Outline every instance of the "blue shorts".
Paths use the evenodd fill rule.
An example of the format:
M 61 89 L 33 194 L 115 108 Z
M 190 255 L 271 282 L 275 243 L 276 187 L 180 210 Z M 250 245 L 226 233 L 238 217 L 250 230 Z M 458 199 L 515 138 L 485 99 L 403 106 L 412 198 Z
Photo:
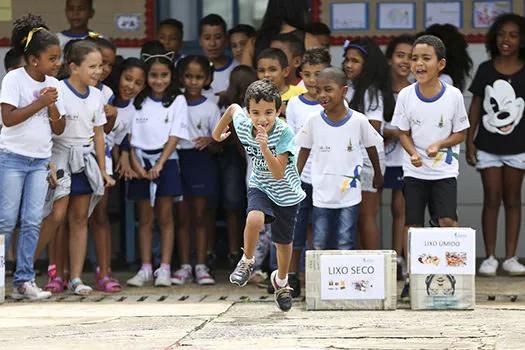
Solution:
M 183 193 L 184 196 L 208 197 L 215 195 L 216 189 L 216 160 L 206 151 L 200 151 L 196 149 L 184 149 L 178 151 Z
M 93 193 L 93 191 L 86 175 L 85 172 L 75 174 L 71 174 L 71 181 L 70 196 L 78 196 L 85 195 Z
M 297 220 L 294 231 L 293 248 L 295 250 L 301 250 L 305 248 L 307 240 L 307 236 L 308 224 L 311 223 L 311 215 L 313 206 L 312 197 L 312 193 L 313 189 L 312 185 L 304 182 L 300 185 L 306 194 L 306 198 L 301 202 L 299 206 L 299 210 L 297 216 Z
M 217 189 L 216 194 L 209 203 L 210 208 L 216 208 L 220 206 L 226 210 L 238 211 L 246 208 L 246 187 L 245 183 L 246 163 L 236 144 L 224 146 L 224 152 L 217 157 L 218 166 Z
M 265 224 L 271 224 L 271 241 L 278 244 L 288 244 L 292 243 L 298 210 L 300 204 L 286 207 L 280 206 L 276 204 L 262 191 L 256 188 L 248 188 L 248 203 L 247 214 L 251 211 L 262 211 L 265 215 Z
M 173 197 L 182 195 L 182 186 L 179 169 L 178 160 L 173 159 L 166 161 L 159 177 L 155 181 L 157 184 L 156 197 L 164 197 L 169 196 Z M 149 188 L 150 181 L 146 179 L 133 179 L 129 182 L 127 198 L 132 201 L 145 200 L 150 199 L 150 192 Z M 152 168 L 151 162 L 147 161 L 145 163 L 145 170 L 147 171 Z
M 402 189 L 404 184 L 403 179 L 403 169 L 400 165 L 399 167 L 387 167 L 385 172 L 384 179 L 384 183 L 382 187 L 382 188 L 389 189 Z

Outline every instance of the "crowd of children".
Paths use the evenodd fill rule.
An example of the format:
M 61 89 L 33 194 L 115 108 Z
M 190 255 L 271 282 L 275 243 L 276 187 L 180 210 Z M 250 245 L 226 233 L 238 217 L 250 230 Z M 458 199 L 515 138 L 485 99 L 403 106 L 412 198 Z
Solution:
M 382 189 L 392 189 L 393 247 L 398 254 L 399 278 L 406 278 L 407 228 L 424 226 L 427 206 L 432 226 L 449 227 L 457 225 L 457 182 L 460 144 L 466 139 L 468 163 L 480 171 L 484 187 L 483 227 L 487 256 L 479 271 L 483 275 L 495 276 L 498 262 L 494 256 L 498 211 L 502 199 L 505 207 L 507 249 L 502 268 L 512 275 L 525 275 L 525 268 L 515 256 L 519 233 L 524 156 L 521 121 L 524 111 L 525 19 L 512 13 L 500 16 L 488 31 L 486 47 L 492 59 L 481 64 L 469 89 L 474 96 L 468 115 L 461 95 L 472 67 L 465 40 L 453 25 L 436 25 L 414 37 L 404 35 L 391 40 L 384 53 L 372 39 L 362 38 L 343 45 L 343 67 L 332 67 L 328 50 L 330 30 L 320 23 L 305 27 L 299 17 L 289 23 L 289 31 L 276 30 L 275 21 L 266 17 L 260 32 L 248 25 L 238 25 L 228 31 L 224 19 L 214 13 L 201 19 L 198 39 L 204 55 L 182 55 L 183 24 L 175 19 L 161 21 L 156 39 L 145 43 L 138 58 L 118 58 L 115 45 L 87 28 L 93 14 L 92 1 L 67 0 L 66 11 L 71 28 L 56 35 L 51 33 L 41 17 L 29 14 L 14 22 L 11 50 L 5 56 L 6 71 L 0 97 L 3 127 L 0 134 L 0 232 L 6 233 L 6 250 L 17 240 L 12 298 L 44 299 L 67 288 L 76 295 L 92 294 L 93 290 L 81 280 L 90 228 L 96 248 L 97 291 L 119 293 L 123 287 L 111 275 L 111 233 L 107 209 L 109 190 L 118 180 L 126 182 L 126 198 L 136 204 L 141 268 L 126 284 L 134 287 L 216 283 L 211 267 L 215 258 L 215 224 L 217 208 L 224 208 L 229 242 L 230 282 L 242 287 L 252 280 L 274 292 L 278 307 L 286 312 L 292 305 L 292 297 L 300 295 L 300 274 L 304 249 L 380 249 L 380 235 L 376 222 Z M 34 262 L 49 245 L 48 283 L 41 289 L 35 283 Z M 152 255 L 155 221 L 161 234 L 160 265 L 155 267 Z M 269 277 L 261 271 L 261 262 L 268 257 L 272 272 Z M 401 298 L 408 298 L 408 278 Z M 225 54 L 229 44 L 234 57 Z M 181 265 L 173 270 L 174 259 Z

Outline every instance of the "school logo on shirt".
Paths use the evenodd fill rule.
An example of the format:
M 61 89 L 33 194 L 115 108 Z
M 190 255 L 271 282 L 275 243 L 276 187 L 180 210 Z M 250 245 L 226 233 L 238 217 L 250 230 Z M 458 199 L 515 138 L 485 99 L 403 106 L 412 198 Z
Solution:
M 167 123 L 168 123 L 169 119 L 168 115 L 166 113 L 166 116 L 164 122 Z
M 319 148 L 319 152 L 325 153 L 329 153 L 331 150 L 330 146 L 320 146 Z
M 146 116 L 139 116 L 135 118 L 136 123 L 140 124 L 144 124 L 148 122 L 149 120 L 150 119 Z
M 341 196 L 343 195 L 348 186 L 351 188 L 357 188 L 357 182 L 361 182 L 360 173 L 362 166 L 360 165 L 356 165 L 353 172 L 353 175 L 343 175 L 344 178 L 346 178 L 343 183 L 342 185 L 341 192 Z M 336 174 L 331 174 L 334 175 Z
M 197 127 L 198 130 L 201 130 L 202 126 L 202 120 L 199 120 L 199 121 L 196 127 Z
M 92 123 L 95 123 L 96 117 L 94 112 L 92 118 Z
M 523 98 L 517 97 L 512 85 L 506 81 L 501 79 L 495 81 L 493 86 L 487 85 L 485 89 L 485 95 L 483 105 L 485 113 L 482 117 L 483 125 L 488 132 L 494 133 L 502 135 L 507 135 L 513 132 L 520 122 L 522 118 L 525 106 Z
M 352 152 L 353 149 L 351 139 L 349 139 L 347 146 L 347 152 Z
M 444 127 L 443 116 L 442 114 L 440 117 L 440 120 L 438 124 L 437 125 L 438 128 L 442 128 Z
M 79 116 L 77 115 L 66 115 L 67 120 L 72 121 L 77 121 L 79 120 Z
M 112 132 L 114 132 L 118 129 L 119 125 L 118 123 L 117 123 L 112 130 Z
M 451 147 L 450 147 L 446 149 L 441 149 L 438 153 L 434 161 L 432 166 L 434 166 L 444 158 L 444 160 L 445 164 L 452 165 L 454 159 L 458 160 L 459 158 L 459 154 L 454 152 L 453 152 Z

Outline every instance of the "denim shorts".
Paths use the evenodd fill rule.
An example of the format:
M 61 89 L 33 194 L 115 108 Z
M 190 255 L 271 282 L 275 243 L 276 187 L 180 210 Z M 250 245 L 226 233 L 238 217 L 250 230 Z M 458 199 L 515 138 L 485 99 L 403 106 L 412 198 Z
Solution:
M 308 224 L 311 223 L 311 216 L 313 204 L 312 201 L 312 193 L 313 189 L 312 185 L 308 183 L 302 182 L 301 186 L 306 194 L 306 198 L 300 203 L 294 232 L 293 249 L 296 250 L 300 250 L 304 249 L 306 245 L 307 239 Z
M 248 204 L 247 213 L 254 211 L 262 211 L 265 215 L 265 224 L 271 224 L 271 241 L 278 244 L 288 244 L 292 243 L 297 216 L 300 204 L 286 207 L 280 206 L 276 204 L 262 191 L 256 188 L 248 188 Z
M 352 250 L 356 248 L 356 239 L 357 225 L 360 203 L 353 206 L 337 209 L 313 207 L 312 221 L 313 233 L 312 241 L 314 250 Z
M 510 155 L 499 155 L 486 152 L 481 150 L 477 150 L 477 160 L 476 169 L 481 170 L 493 167 L 503 167 L 504 165 L 521 170 L 525 170 L 525 153 L 516 154 Z

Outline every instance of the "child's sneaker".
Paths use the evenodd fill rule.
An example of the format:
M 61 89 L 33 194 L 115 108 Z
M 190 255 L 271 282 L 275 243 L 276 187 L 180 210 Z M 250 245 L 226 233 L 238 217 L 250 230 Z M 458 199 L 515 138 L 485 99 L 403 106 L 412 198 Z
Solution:
M 211 274 L 210 273 L 209 269 L 204 265 L 200 266 L 198 264 L 195 268 L 195 276 L 196 282 L 200 285 L 211 285 L 215 284 L 215 280 Z
M 152 274 L 151 270 L 148 270 L 144 268 L 141 268 L 134 277 L 128 280 L 127 281 L 127 285 L 137 287 L 141 287 L 145 285 L 146 284 L 151 284 L 153 280 Z
M 252 260 L 252 262 L 246 261 L 242 258 L 241 258 L 238 263 L 234 271 L 231 273 L 229 278 L 231 283 L 236 285 L 240 287 L 244 287 L 247 283 L 251 276 L 251 272 L 255 263 L 255 259 Z
M 51 297 L 52 293 L 48 291 L 44 291 L 36 285 L 35 280 L 30 280 L 32 281 L 25 282 L 17 288 L 13 288 L 13 291 L 10 298 L 17 300 L 25 299 L 36 300 L 46 299 Z
M 182 267 L 173 274 L 171 278 L 171 283 L 177 285 L 183 285 L 187 283 L 192 283 L 193 281 L 192 269 L 190 265 Z
M 289 311 L 292 306 L 292 293 L 291 295 L 292 289 L 288 284 L 284 287 L 277 285 L 276 280 L 277 275 L 278 271 L 276 270 L 272 272 L 270 279 L 272 284 L 275 291 L 275 301 L 280 310 L 285 311 Z
M 154 273 L 155 279 L 155 283 L 153 284 L 157 287 L 167 287 L 171 286 L 171 281 L 170 277 L 171 271 L 167 268 L 163 267 L 159 267 Z
M 478 275 L 483 276 L 491 277 L 496 276 L 496 272 L 499 264 L 498 260 L 493 256 L 492 255 L 483 261 L 478 271 Z
M 517 257 L 511 257 L 513 258 L 506 259 L 502 264 L 502 268 L 511 276 L 520 276 L 525 275 L 525 266 L 523 265 L 519 262 Z

